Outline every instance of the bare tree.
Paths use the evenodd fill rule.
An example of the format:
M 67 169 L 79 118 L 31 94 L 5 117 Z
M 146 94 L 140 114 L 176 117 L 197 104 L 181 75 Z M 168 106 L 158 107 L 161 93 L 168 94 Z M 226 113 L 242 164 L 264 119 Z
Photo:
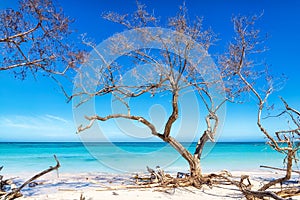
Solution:
M 28 72 L 34 73 L 39 71 L 45 74 L 65 74 L 68 69 L 76 67 L 76 63 L 83 61 L 84 52 L 77 48 L 71 38 L 72 29 L 70 29 L 71 19 L 64 15 L 63 10 L 54 5 L 52 0 L 19 0 L 18 9 L 10 9 L 10 8 L 0 11 L 0 43 L 1 47 L 0 64 L 0 71 L 9 70 L 13 71 L 15 76 L 23 79 Z
M 267 67 L 254 59 L 257 54 L 261 54 L 265 49 L 263 45 L 264 38 L 259 38 L 259 30 L 254 28 L 254 24 L 259 16 L 255 16 L 251 18 L 247 17 L 233 18 L 236 35 L 233 42 L 229 46 L 229 50 L 227 55 L 222 58 L 223 69 L 234 76 L 240 85 L 244 85 L 244 88 L 256 99 L 258 108 L 257 113 L 257 126 L 267 139 L 267 144 L 276 151 L 286 155 L 284 162 L 286 165 L 286 175 L 281 178 L 272 180 L 266 183 L 257 191 L 253 191 L 243 188 L 250 199 L 254 196 L 261 198 L 265 196 L 270 196 L 270 192 L 266 191 L 269 188 L 279 183 L 281 184 L 291 178 L 293 161 L 297 161 L 297 152 L 299 148 L 298 144 L 299 136 L 299 122 L 300 112 L 289 106 L 287 102 L 282 98 L 280 98 L 284 105 L 284 109 L 280 114 L 273 116 L 269 113 L 270 108 L 267 103 L 268 98 L 273 91 L 277 89 L 280 80 L 276 80 L 271 76 Z M 278 118 L 284 116 L 287 118 L 288 128 L 283 130 L 279 130 L 272 133 L 265 127 L 264 120 L 271 118 Z M 278 195 L 282 195 L 288 197 L 287 193 L 292 196 L 295 193 L 299 192 L 299 190 L 295 190 L 288 188 L 288 189 L 277 192 Z M 280 197 L 272 193 L 272 198 L 279 199 L 283 199 Z M 284 122 L 281 118 L 280 123 Z M 261 116 L 266 115 L 266 117 Z
M 122 15 L 111 12 L 104 14 L 104 18 L 123 25 L 127 28 L 135 31 L 131 41 L 121 35 L 116 35 L 110 40 L 111 44 L 101 49 L 91 42 L 84 40 L 85 44 L 94 49 L 94 56 L 90 57 L 90 62 L 86 63 L 86 68 L 91 67 L 90 71 L 79 74 L 79 79 L 75 84 L 76 89 L 70 99 L 77 98 L 76 105 L 80 106 L 93 98 L 110 94 L 126 108 L 126 112 L 112 114 L 105 116 L 85 116 L 90 124 L 78 127 L 78 132 L 91 128 L 95 121 L 105 121 L 119 118 L 136 121 L 148 127 L 151 134 L 170 144 L 173 148 L 177 150 L 188 163 L 190 167 L 190 175 L 188 179 L 189 184 L 198 187 L 210 181 L 209 177 L 202 175 L 200 161 L 204 146 L 208 140 L 214 142 L 219 125 L 219 119 L 218 112 L 226 101 L 234 101 L 234 97 L 246 90 L 244 86 L 239 86 L 235 81 L 233 73 L 228 73 L 226 68 L 214 72 L 214 65 L 207 52 L 210 47 L 216 40 L 216 36 L 211 29 L 203 29 L 202 18 L 197 18 L 193 21 L 189 20 L 186 7 L 181 5 L 177 16 L 169 18 L 167 27 L 173 34 L 160 30 L 143 27 L 157 27 L 159 23 L 157 18 L 145 10 L 145 6 L 138 3 L 138 10 L 132 15 Z M 206 126 L 204 132 L 200 138 L 193 153 L 189 152 L 183 145 L 172 136 L 172 129 L 180 114 L 178 102 L 180 97 L 186 90 L 197 92 L 208 113 L 205 118 Z M 160 95 L 171 95 L 170 104 L 171 110 L 162 131 L 158 131 L 156 126 L 148 119 L 133 112 L 127 99 Z M 131 76 L 135 79 L 134 84 L 123 83 L 124 73 L 129 71 L 130 66 L 145 65 L 151 65 L 150 69 L 146 73 L 133 70 Z M 162 44 L 159 49 L 137 48 L 132 47 L 138 37 L 142 38 L 138 42 L 143 41 L 146 45 L 150 43 Z M 125 66 L 115 61 L 107 60 L 103 54 L 118 54 L 128 59 Z M 225 77 L 228 83 L 226 87 L 222 84 Z M 96 92 L 92 89 L 96 85 Z

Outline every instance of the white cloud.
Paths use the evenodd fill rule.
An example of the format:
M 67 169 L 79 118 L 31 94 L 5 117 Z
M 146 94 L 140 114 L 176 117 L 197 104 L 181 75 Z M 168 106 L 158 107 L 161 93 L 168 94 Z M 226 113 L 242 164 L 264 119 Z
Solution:
M 53 119 L 59 121 L 60 121 L 67 124 L 71 122 L 58 116 L 51 115 L 49 114 L 44 115 L 48 118 Z
M 16 140 L 14 139 L 23 140 L 21 139 L 30 140 L 53 140 L 57 141 L 62 140 L 77 140 L 77 136 L 75 134 L 75 128 L 74 123 L 70 120 L 66 119 L 62 117 L 49 114 L 43 114 L 45 115 L 32 116 L 18 115 L 0 116 L 0 130 L 1 140 Z

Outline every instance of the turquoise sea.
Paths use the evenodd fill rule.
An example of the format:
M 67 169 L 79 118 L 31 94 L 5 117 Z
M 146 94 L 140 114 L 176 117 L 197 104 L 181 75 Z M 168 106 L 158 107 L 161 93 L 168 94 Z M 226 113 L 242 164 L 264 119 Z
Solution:
M 53 157 L 54 153 L 61 162 L 60 172 L 71 173 L 92 173 L 96 172 L 107 173 L 117 173 L 140 172 L 145 171 L 146 166 L 154 168 L 158 165 L 162 168 L 169 172 L 184 171 L 188 171 L 188 165 L 173 148 L 164 143 L 150 142 L 129 142 L 107 143 L 91 143 L 85 144 L 78 142 L 48 142 L 20 143 L 4 142 L 0 144 L 0 166 L 4 166 L 2 173 L 12 174 L 31 173 L 40 171 L 55 164 Z M 208 143 L 205 148 L 204 155 L 201 163 L 204 172 L 216 171 L 225 169 L 230 170 L 260 170 L 259 165 L 265 165 L 277 167 L 283 167 L 283 162 L 284 155 L 277 153 L 264 143 Z M 196 144 L 183 143 L 191 152 Z

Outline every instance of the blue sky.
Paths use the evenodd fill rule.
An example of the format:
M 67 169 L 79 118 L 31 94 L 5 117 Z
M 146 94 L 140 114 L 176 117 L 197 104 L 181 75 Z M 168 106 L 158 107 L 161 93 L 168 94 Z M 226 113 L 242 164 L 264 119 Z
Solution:
M 300 82 L 299 76 L 300 68 L 300 33 L 300 2 L 296 0 L 279 1 L 257 0 L 214 0 L 206 1 L 198 0 L 185 1 L 191 17 L 196 16 L 203 16 L 205 25 L 211 27 L 219 36 L 220 40 L 215 48 L 216 51 L 223 51 L 226 45 L 232 36 L 233 27 L 230 20 L 233 14 L 251 15 L 263 12 L 265 13 L 256 26 L 264 33 L 268 33 L 270 37 L 267 42 L 269 50 L 265 55 L 265 59 L 271 66 L 272 73 L 279 75 L 283 72 L 289 79 L 282 90 L 273 94 L 270 100 L 271 102 L 280 103 L 277 99 L 279 95 L 284 97 L 291 105 L 300 108 L 299 104 L 300 96 L 299 90 Z M 79 141 L 78 137 L 75 133 L 75 125 L 73 121 L 72 105 L 66 103 L 66 99 L 54 82 L 46 77 L 39 76 L 35 81 L 31 76 L 23 81 L 14 79 L 12 72 L 0 72 L 0 141 Z M 98 43 L 114 34 L 123 30 L 121 26 L 101 19 L 100 14 L 106 11 L 114 11 L 122 13 L 132 12 L 135 8 L 135 0 L 126 1 L 120 0 L 95 0 L 77 1 L 65 0 L 60 2 L 66 14 L 75 19 L 73 27 L 79 33 L 86 33 Z M 257 141 L 263 138 L 256 126 L 255 103 L 248 103 L 243 105 L 235 105 L 227 104 L 227 113 L 225 123 L 221 135 L 221 141 Z M 182 1 L 176 0 L 166 0 L 164 1 L 143 1 L 150 10 L 154 10 L 155 14 L 161 17 L 162 25 L 166 18 L 175 14 Z M 105 132 L 113 132 L 115 140 L 121 140 L 125 139 L 120 131 L 108 123 L 102 126 Z M 0 8 L 14 7 L 16 2 L 9 0 L 1 0 Z M 68 90 L 72 90 L 72 85 L 68 85 Z M 272 128 L 277 125 L 269 123 Z

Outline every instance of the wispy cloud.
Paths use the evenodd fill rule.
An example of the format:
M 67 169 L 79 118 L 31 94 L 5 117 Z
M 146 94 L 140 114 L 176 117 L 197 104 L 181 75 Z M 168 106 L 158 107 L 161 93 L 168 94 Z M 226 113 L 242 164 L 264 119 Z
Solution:
M 50 130 L 59 130 L 67 125 L 71 125 L 73 123 L 72 122 L 57 116 L 46 114 L 47 115 L 37 116 L 24 116 L 18 115 L 12 116 L 0 117 L 0 127 L 22 128 L 24 129 L 45 130 L 45 129 Z
M 45 115 L 32 116 L 18 115 L 0 116 L 0 129 L 1 139 L 6 138 L 32 138 L 34 141 L 37 137 L 41 139 L 54 138 L 58 140 L 63 139 L 70 138 L 75 139 L 75 130 L 74 125 L 72 121 L 59 116 L 54 115 L 50 114 L 43 114 Z
M 59 121 L 60 121 L 67 124 L 71 122 L 67 120 L 58 116 L 50 115 L 51 114 L 46 114 L 45 117 Z

